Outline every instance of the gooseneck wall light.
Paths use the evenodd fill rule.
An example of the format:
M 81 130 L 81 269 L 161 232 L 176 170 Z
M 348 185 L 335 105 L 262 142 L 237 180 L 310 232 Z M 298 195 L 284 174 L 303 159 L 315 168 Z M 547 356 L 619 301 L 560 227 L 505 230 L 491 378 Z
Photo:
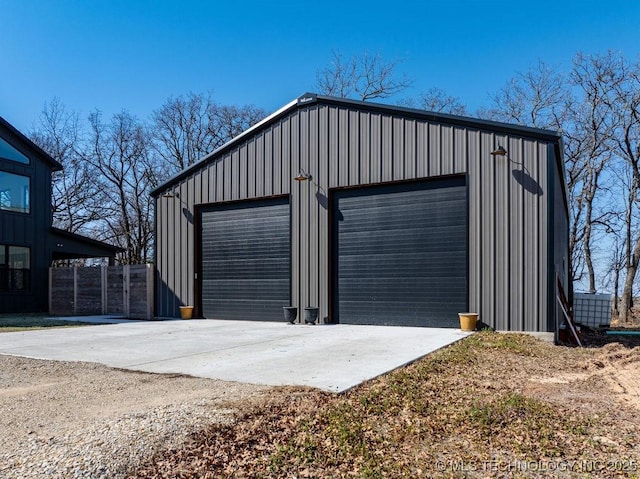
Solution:
M 493 156 L 506 156 L 508 152 L 506 150 L 503 146 L 499 145 L 498 148 L 490 153 Z
M 312 180 L 312 175 L 309 175 L 311 174 L 305 172 L 304 170 L 300 169 L 298 174 L 294 179 L 299 182 L 308 181 Z

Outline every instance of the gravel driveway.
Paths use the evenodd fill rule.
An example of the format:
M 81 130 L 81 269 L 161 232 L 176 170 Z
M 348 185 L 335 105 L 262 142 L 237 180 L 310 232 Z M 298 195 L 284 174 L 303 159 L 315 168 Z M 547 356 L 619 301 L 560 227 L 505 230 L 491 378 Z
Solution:
M 180 444 L 190 432 L 208 423 L 233 421 L 243 404 L 248 405 L 274 388 L 176 375 L 162 375 L 118 370 L 91 363 L 47 361 L 0 355 L 0 478 L 119 478 L 157 450 Z

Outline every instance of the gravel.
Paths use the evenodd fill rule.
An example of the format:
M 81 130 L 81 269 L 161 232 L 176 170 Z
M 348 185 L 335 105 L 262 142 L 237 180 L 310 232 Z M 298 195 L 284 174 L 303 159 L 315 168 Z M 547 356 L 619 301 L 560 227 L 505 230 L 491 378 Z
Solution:
M 192 432 L 210 424 L 232 422 L 243 407 L 265 395 L 269 387 L 212 380 L 176 375 L 163 375 L 124 371 L 90 363 L 47 361 L 0 355 L 0 474 L 0 478 L 121 478 L 134 471 L 138 464 L 158 452 L 182 444 Z

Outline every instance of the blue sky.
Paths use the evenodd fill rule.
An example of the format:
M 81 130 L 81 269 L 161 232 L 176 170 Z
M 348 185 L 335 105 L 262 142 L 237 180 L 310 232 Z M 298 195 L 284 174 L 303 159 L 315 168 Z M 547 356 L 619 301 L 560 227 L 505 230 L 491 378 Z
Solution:
M 315 72 L 329 63 L 333 49 L 345 54 L 380 53 L 387 59 L 404 59 L 399 69 L 415 81 L 412 88 L 390 102 L 415 95 L 436 86 L 461 99 L 472 111 L 487 102 L 489 93 L 494 92 L 517 72 L 524 71 L 539 59 L 566 70 L 576 52 L 597 53 L 612 49 L 622 51 L 628 59 L 635 60 L 640 52 L 638 36 L 640 21 L 640 2 L 634 1 L 472 1 L 410 1 L 404 2 L 354 1 L 292 2 L 224 1 L 142 1 L 0 0 L 0 115 L 26 133 L 33 125 L 45 103 L 57 96 L 69 108 L 85 116 L 96 108 L 108 115 L 125 109 L 143 119 L 170 97 L 191 92 L 209 93 L 222 104 L 254 104 L 271 112 L 306 91 L 315 91 Z

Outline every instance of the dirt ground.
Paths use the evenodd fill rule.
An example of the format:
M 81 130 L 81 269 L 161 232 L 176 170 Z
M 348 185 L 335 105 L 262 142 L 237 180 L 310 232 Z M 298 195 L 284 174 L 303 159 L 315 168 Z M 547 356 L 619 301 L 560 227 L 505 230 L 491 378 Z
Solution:
M 38 360 L 0 355 L 0 477 L 116 477 L 142 460 L 170 445 L 179 444 L 189 433 L 205 424 L 230 422 L 238 413 L 238 409 L 263 395 L 269 388 L 260 386 L 172 375 L 149 374 L 112 369 L 97 364 Z

